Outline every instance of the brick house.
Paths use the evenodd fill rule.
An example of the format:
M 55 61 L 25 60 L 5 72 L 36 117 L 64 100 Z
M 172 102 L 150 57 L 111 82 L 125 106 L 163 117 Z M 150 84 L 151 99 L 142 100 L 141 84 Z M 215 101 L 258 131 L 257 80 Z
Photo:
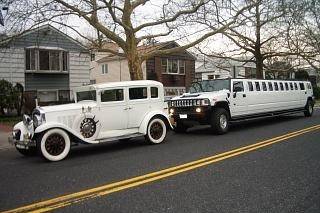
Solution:
M 143 62 L 142 66 L 144 78 L 148 80 L 154 80 L 162 82 L 164 84 L 165 96 L 172 96 L 184 93 L 193 81 L 195 72 L 195 60 L 197 59 L 186 50 L 181 52 L 168 55 L 160 55 L 152 57 Z M 127 61 L 124 57 L 120 57 L 109 54 L 92 62 L 90 80 L 97 83 L 108 82 L 123 81 L 130 80 L 130 76 Z M 170 49 L 179 46 L 176 42 L 173 41 L 169 42 L 157 43 L 150 45 L 145 45 L 138 47 L 139 51 L 144 52 L 148 52 L 154 50 Z

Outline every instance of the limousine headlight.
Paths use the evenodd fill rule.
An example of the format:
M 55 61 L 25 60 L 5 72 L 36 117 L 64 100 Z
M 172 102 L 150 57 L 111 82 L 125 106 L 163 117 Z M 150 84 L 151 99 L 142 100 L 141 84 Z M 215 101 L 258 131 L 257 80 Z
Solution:
M 42 111 L 38 109 L 35 109 L 32 114 L 32 118 L 34 126 L 37 127 L 43 124 L 44 122 L 45 124 L 45 116 L 44 112 L 40 112 Z
M 201 102 L 202 107 L 203 106 L 207 106 L 211 104 L 210 103 L 209 99 L 202 99 Z
M 29 116 L 25 114 L 24 113 L 22 120 L 23 120 L 23 124 L 26 126 L 30 126 L 28 125 L 32 124 L 32 119 L 29 117 L 31 116 Z

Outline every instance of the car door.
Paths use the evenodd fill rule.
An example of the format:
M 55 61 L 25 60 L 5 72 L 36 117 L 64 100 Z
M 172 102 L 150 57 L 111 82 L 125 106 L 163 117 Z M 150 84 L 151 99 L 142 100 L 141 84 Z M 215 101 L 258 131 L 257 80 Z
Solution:
M 230 105 L 231 103 L 230 109 L 232 117 L 233 116 L 238 116 L 242 115 L 249 114 L 249 113 L 247 109 L 246 91 L 245 92 L 244 82 L 241 80 L 235 80 L 233 81 L 232 82 L 232 91 Z
M 129 87 L 128 90 L 129 95 L 128 96 L 129 100 L 128 101 L 128 128 L 138 128 L 146 114 L 148 113 L 150 105 L 149 104 L 149 96 L 148 87 L 146 86 L 141 86 L 137 87 Z
M 100 101 L 101 99 L 100 108 L 100 114 L 98 119 L 99 119 L 102 125 L 101 131 L 104 132 L 112 131 L 117 130 L 122 130 L 127 128 L 128 118 L 127 107 L 127 103 L 125 97 L 126 89 L 125 91 L 125 88 L 118 87 L 120 88 L 111 88 L 105 89 L 100 91 Z

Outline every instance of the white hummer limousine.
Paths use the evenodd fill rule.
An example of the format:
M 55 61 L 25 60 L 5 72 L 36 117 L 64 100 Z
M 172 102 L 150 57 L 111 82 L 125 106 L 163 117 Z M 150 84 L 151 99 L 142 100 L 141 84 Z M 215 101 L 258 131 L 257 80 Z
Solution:
M 88 144 L 95 144 L 115 140 L 127 140 L 133 137 L 145 135 L 145 140 L 152 144 L 159 144 L 165 140 L 167 129 L 171 127 L 168 118 L 168 110 L 164 100 L 163 84 L 155 81 L 131 81 L 126 82 L 109 83 L 90 85 L 77 88 L 74 91 L 75 103 L 53 106 L 37 107 L 32 113 L 31 117 L 27 115 L 23 115 L 23 120 L 14 126 L 12 137 L 9 138 L 9 142 L 15 145 L 16 149 L 21 153 L 25 155 L 30 155 L 35 154 L 37 150 L 44 158 L 50 161 L 58 161 L 64 159 L 68 154 L 71 146 L 81 143 Z
M 188 93 L 175 97 L 169 101 L 169 112 L 175 123 L 174 128 L 174 132 L 182 132 L 186 131 L 188 127 L 198 124 L 211 125 L 212 130 L 218 134 L 223 134 L 227 132 L 229 127 L 230 122 L 267 116 L 272 116 L 292 113 L 303 112 L 305 116 L 312 116 L 314 103 L 314 99 L 312 87 L 310 82 L 306 81 L 270 80 L 242 79 L 217 79 L 215 80 L 208 80 L 197 82 L 192 84 Z

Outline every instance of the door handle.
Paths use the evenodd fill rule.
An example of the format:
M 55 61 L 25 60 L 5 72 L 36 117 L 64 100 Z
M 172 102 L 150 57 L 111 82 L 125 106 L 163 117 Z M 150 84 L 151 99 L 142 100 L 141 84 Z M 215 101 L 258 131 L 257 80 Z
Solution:
M 246 97 L 246 94 L 243 94 L 243 97 Z

